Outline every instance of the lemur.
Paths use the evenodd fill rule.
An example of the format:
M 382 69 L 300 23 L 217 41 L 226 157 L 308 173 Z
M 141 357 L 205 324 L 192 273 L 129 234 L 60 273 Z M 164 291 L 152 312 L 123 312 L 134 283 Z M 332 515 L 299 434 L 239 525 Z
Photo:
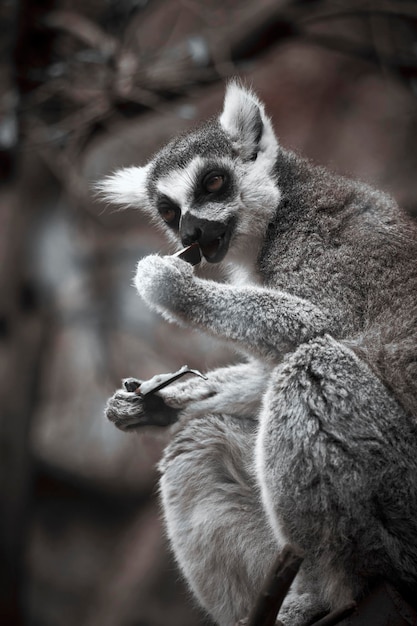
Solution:
M 176 559 L 195 596 L 219 626 L 232 626 L 249 612 L 273 559 L 286 542 L 301 547 L 305 560 L 278 617 L 285 626 L 296 626 L 361 596 L 381 577 L 412 591 L 417 585 L 417 227 L 388 195 L 320 168 L 281 147 L 258 96 L 235 81 L 228 85 L 222 114 L 189 133 L 174 139 L 143 167 L 127 167 L 104 180 L 100 187 L 109 201 L 142 209 L 179 247 L 198 242 L 205 264 L 219 264 L 228 274 L 225 282 L 199 277 L 189 263 L 173 256 L 149 255 L 138 262 L 134 286 L 145 303 L 167 320 L 201 330 L 234 345 L 243 356 L 240 362 L 207 373 L 207 380 L 195 378 L 173 384 L 148 397 L 121 388 L 107 401 L 106 416 L 125 432 L 154 424 L 173 429 L 160 466 L 160 491 L 166 528 Z

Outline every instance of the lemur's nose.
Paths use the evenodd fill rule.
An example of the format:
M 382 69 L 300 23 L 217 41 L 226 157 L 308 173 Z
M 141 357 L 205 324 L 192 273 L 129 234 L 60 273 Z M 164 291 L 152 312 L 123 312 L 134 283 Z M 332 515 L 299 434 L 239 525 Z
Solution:
M 185 213 L 181 218 L 179 228 L 180 237 L 183 245 L 187 246 L 197 241 L 201 248 L 212 243 L 214 240 L 219 239 L 223 236 L 227 228 L 227 222 L 222 222 L 198 217 L 190 213 Z
M 186 246 L 198 241 L 202 235 L 202 222 L 206 221 L 191 214 L 187 213 L 181 217 L 180 225 L 179 227 L 182 244 Z

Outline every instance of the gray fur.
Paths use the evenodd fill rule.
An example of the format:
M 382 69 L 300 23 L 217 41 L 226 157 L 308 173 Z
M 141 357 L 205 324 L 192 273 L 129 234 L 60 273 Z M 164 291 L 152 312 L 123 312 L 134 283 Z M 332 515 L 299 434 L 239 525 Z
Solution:
M 119 390 L 109 401 L 107 414 L 120 427 L 134 428 L 146 423 L 172 424 L 173 436 L 161 463 L 161 494 L 167 529 L 177 560 L 198 600 L 221 626 L 231 626 L 248 612 L 270 563 L 284 542 L 295 542 L 306 552 L 305 562 L 279 616 L 285 626 L 299 626 L 316 615 L 362 595 L 374 578 L 382 576 L 410 591 L 417 586 L 417 316 L 416 227 L 388 196 L 365 185 L 344 179 L 314 166 L 279 146 L 260 101 L 235 83 L 228 90 L 222 115 L 202 128 L 169 144 L 146 168 L 137 168 L 137 203 L 157 220 L 156 198 L 161 189 L 172 194 L 184 217 L 187 213 L 225 225 L 230 240 L 223 264 L 229 271 L 229 284 L 199 278 L 190 265 L 177 258 L 152 255 L 139 261 L 135 285 L 146 304 L 169 320 L 199 329 L 231 342 L 248 357 L 246 362 L 208 373 L 208 380 L 193 379 L 170 386 L 158 392 L 158 406 L 152 408 L 138 395 Z M 112 200 L 132 203 L 135 167 L 106 180 L 101 187 Z M 221 169 L 231 185 L 224 185 L 224 200 L 196 191 L 209 168 Z M 178 242 L 181 237 L 181 219 L 176 230 L 168 226 L 167 233 Z

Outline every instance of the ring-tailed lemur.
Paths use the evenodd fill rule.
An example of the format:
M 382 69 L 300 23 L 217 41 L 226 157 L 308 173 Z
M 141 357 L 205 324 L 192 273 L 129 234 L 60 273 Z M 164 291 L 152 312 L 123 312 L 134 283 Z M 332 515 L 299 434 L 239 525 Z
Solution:
M 121 430 L 135 429 L 144 424 L 175 425 L 173 437 L 161 463 L 161 492 L 167 530 L 177 560 L 195 595 L 219 625 L 231 626 L 249 611 L 272 560 L 285 541 L 299 545 L 307 556 L 279 616 L 286 626 L 304 624 L 315 615 L 361 596 L 376 577 L 383 577 L 410 589 L 417 584 L 417 318 L 416 227 L 387 195 L 314 166 L 280 147 L 262 104 L 253 93 L 233 82 L 228 87 L 221 117 L 169 143 L 146 166 L 123 169 L 103 182 L 102 189 L 111 201 L 144 209 L 154 221 L 164 225 L 169 236 L 184 245 L 197 241 L 207 263 L 221 263 L 229 269 L 230 281 L 223 283 L 197 277 L 191 265 L 176 257 L 151 255 L 138 262 L 135 286 L 147 305 L 171 321 L 197 328 L 232 342 L 248 356 L 243 363 L 207 373 L 208 380 L 194 379 L 167 387 L 148 399 L 121 389 L 108 401 L 107 415 Z

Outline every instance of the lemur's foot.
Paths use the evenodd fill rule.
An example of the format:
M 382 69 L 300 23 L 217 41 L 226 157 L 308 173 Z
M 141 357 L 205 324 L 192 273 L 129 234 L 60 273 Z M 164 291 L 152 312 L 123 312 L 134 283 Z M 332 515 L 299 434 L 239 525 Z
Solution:
M 283 626 L 304 626 L 307 624 L 314 624 L 315 621 L 328 613 L 328 607 L 324 607 L 321 603 L 318 603 L 314 596 L 308 593 L 298 595 L 290 591 L 279 612 L 277 624 Z
M 130 378 L 124 381 L 124 388 L 117 390 L 112 397 L 109 398 L 105 410 L 106 417 L 120 429 L 124 431 L 130 431 L 145 426 L 154 426 L 165 427 L 170 425 L 177 421 L 178 411 L 166 405 L 161 397 L 156 394 L 151 394 L 144 397 L 134 391 L 140 387 L 140 381 L 136 379 Z

